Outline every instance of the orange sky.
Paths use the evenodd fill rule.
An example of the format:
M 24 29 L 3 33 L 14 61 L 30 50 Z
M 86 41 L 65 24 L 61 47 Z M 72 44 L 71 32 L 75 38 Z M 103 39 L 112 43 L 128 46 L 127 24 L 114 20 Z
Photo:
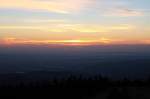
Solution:
M 30 44 L 36 45 L 41 44 L 46 45 L 53 44 L 58 45 L 56 44 L 65 45 L 80 46 L 96 45 L 109 45 L 124 44 L 150 44 L 150 40 L 144 40 L 138 41 L 140 40 L 136 41 L 132 40 L 133 41 L 125 40 L 121 40 L 102 38 L 98 40 L 80 40 L 82 39 L 78 40 L 80 39 L 76 40 L 30 40 L 24 39 L 8 38 L 4 38 L 3 41 L 2 39 L 0 44 L 7 45 L 9 46 L 10 45 Z
M 149 19 L 150 13 L 150 5 L 149 7 L 150 1 L 148 0 L 134 0 L 130 1 L 126 0 L 71 0 L 0 0 L 0 16 L 0 44 L 48 44 L 52 43 L 59 44 L 87 45 L 96 44 L 150 44 L 150 17 Z

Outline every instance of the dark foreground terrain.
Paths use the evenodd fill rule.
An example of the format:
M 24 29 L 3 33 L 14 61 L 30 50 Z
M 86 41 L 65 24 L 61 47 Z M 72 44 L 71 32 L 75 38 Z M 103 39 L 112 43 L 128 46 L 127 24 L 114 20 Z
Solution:
M 127 79 L 119 80 L 111 80 L 105 77 L 102 77 L 101 75 L 89 77 L 83 77 L 82 75 L 74 76 L 71 75 L 65 78 L 60 78 L 40 79 L 42 78 L 30 80 L 32 79 L 20 79 L 18 76 L 22 74 L 18 74 L 15 76 L 13 75 L 5 77 L 5 78 L 1 79 L 0 88 L 0 98 L 3 99 L 7 99 L 5 98 L 12 99 L 10 98 L 17 99 L 37 99 L 35 98 L 44 99 L 150 99 L 150 80 L 133 80 L 131 81 Z

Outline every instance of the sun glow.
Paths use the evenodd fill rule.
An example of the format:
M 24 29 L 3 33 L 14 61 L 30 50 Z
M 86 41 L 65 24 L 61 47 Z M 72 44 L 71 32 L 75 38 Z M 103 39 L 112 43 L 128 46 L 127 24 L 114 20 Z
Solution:
M 61 42 L 68 43 L 79 43 L 83 41 L 80 40 L 65 40 Z
M 111 40 L 104 38 L 102 38 L 98 40 L 90 40 L 84 39 L 80 40 L 82 39 L 78 39 L 64 40 L 34 40 L 20 39 L 9 37 L 5 38 L 0 42 L 6 45 L 22 44 L 55 44 L 70 45 L 86 45 L 101 44 L 101 43 L 105 44 L 112 43 L 110 42 Z
M 121 39 L 117 39 L 103 38 L 105 37 L 98 39 L 74 39 L 68 40 L 70 39 L 66 40 L 39 40 L 23 39 L 19 39 L 11 37 L 6 37 L 8 38 L 3 38 L 3 40 L 0 40 L 0 44 L 7 45 L 27 44 L 38 45 L 38 44 L 43 45 L 49 45 L 53 44 L 60 45 L 64 45 L 79 46 L 95 45 L 112 45 L 116 44 L 114 45 L 119 44 L 137 44 L 137 42 L 140 44 L 150 44 L 150 41 L 149 40 L 135 41 L 130 41 L 130 42 L 126 40 Z

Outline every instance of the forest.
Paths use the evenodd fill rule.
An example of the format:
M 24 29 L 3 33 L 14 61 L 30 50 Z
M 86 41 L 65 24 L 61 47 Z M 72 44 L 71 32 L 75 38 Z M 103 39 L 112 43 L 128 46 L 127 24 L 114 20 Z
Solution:
M 5 81 L 1 81 L 0 86 L 0 97 L 3 97 L 3 99 L 7 98 L 22 99 L 32 98 L 37 99 L 35 98 L 44 99 L 92 99 L 150 99 L 150 79 L 140 80 L 129 80 L 126 78 L 119 80 L 112 80 L 109 78 L 98 75 L 90 77 L 84 77 L 81 75 L 77 76 L 71 75 L 69 77 L 58 79 L 59 78 L 55 78 L 48 80 L 37 80 L 31 81 L 33 80 L 28 81 L 21 79 L 23 80 L 17 80 L 13 79 L 13 81 L 8 81 L 10 80 Z

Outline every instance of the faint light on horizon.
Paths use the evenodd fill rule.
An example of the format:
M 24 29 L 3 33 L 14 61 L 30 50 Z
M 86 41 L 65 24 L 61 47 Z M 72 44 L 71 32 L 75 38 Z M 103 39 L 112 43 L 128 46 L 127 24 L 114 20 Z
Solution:
M 104 38 L 105 37 L 98 39 L 79 39 L 63 40 L 35 40 L 23 39 L 19 39 L 11 37 L 6 37 L 8 38 L 2 38 L 4 39 L 0 40 L 0 44 L 7 45 L 12 45 L 21 44 L 19 45 L 26 44 L 31 44 L 36 45 L 40 44 L 42 45 L 46 44 L 47 45 L 51 44 L 68 45 L 79 45 L 77 46 L 84 45 L 102 45 L 100 44 L 104 45 L 103 44 L 105 45 L 110 44 L 110 45 L 112 44 L 150 44 L 150 40 L 148 40 L 138 41 L 139 42 L 137 43 L 137 41 L 132 41 L 118 39 L 114 39 Z

